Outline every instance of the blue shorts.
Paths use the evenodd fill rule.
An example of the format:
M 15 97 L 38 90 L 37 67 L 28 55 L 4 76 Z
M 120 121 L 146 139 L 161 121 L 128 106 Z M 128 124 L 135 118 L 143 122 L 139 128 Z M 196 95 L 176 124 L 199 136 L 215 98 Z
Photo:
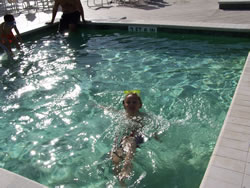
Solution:
M 142 135 L 136 135 L 135 138 L 136 146 L 138 149 L 143 142 L 144 144 L 144 139 Z
M 7 47 L 1 43 L 0 42 L 0 47 L 7 53 L 8 57 L 11 57 L 11 55 Z

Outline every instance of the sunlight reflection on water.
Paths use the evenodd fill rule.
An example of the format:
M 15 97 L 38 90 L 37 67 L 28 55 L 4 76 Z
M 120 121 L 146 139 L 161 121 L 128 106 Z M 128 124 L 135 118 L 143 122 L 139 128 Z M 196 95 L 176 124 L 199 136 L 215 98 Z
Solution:
M 133 164 L 134 168 L 133 175 L 127 182 L 131 187 L 160 187 L 164 184 L 168 187 L 198 187 L 229 105 L 248 51 L 247 47 L 249 43 L 242 42 L 241 46 L 234 47 L 234 42 L 207 39 L 194 39 L 187 36 L 180 40 L 178 36 L 150 36 L 113 33 L 109 34 L 91 33 L 86 33 L 75 36 L 61 36 L 54 34 L 46 36 L 26 42 L 12 64 L 4 60 L 0 68 L 1 77 L 0 108 L 0 134 L 1 138 L 0 157 L 0 166 L 52 187 L 117 187 L 117 179 L 114 175 L 108 153 L 112 147 L 115 132 L 131 123 L 125 119 L 122 107 L 123 91 L 129 89 L 141 89 L 143 104 L 143 111 L 150 115 L 145 121 L 144 132 L 147 138 L 141 148 L 138 148 Z M 160 141 L 151 139 L 155 132 L 159 133 Z M 98 106 L 106 106 L 105 110 L 101 110 Z

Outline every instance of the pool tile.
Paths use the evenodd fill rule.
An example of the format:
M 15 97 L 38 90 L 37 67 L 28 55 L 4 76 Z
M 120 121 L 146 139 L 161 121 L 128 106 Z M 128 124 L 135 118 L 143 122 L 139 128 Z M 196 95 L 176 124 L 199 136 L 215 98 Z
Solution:
M 246 67 L 243 73 L 244 73 L 245 76 L 250 76 L 250 68 L 248 67 Z
M 242 85 L 242 87 L 241 85 L 239 91 L 238 89 L 238 94 L 240 94 L 250 96 L 250 92 L 247 86 Z
M 238 94 L 235 95 L 235 100 L 249 101 L 250 101 L 250 99 L 249 95 L 243 95 L 238 93 Z M 250 86 L 250 83 L 249 84 Z
M 250 75 L 250 71 L 249 70 L 250 68 L 249 67 L 245 67 L 245 69 L 243 71 L 243 79 L 245 77 L 249 77 Z
M 247 151 L 243 151 L 236 149 L 220 146 L 218 146 L 215 151 L 215 155 L 223 157 L 227 157 L 228 158 L 237 160 L 245 162 L 246 160 L 247 162 L 247 156 L 248 152 Z
M 248 112 L 239 111 L 234 109 L 232 109 L 230 113 L 231 116 L 236 117 L 248 119 L 250 120 L 250 117 Z M 250 101 L 248 105 L 248 101 L 242 101 L 242 103 L 247 104 L 242 106 L 249 106 L 250 105 Z M 239 104 L 239 101 L 237 101 L 237 104 Z
M 250 188 L 250 176 L 249 175 L 245 175 L 242 186 L 242 188 Z
M 245 76 L 241 78 L 241 82 L 250 82 L 250 77 L 246 76 Z
M 249 175 L 250 177 L 250 163 L 247 163 L 246 166 L 245 174 Z
M 245 73 L 249 73 L 250 75 L 250 66 L 246 66 L 248 67 L 245 67 L 244 72 Z
M 250 87 L 250 83 L 248 82 L 242 82 L 241 85 L 242 86 Z M 249 96 L 250 94 L 246 95 L 245 95 L 248 99 L 246 100 L 249 100 Z
M 226 130 L 226 128 L 223 132 L 223 137 L 236 140 L 240 141 L 244 141 L 249 142 L 250 140 L 250 136 L 247 134 L 236 132 L 230 130 Z
M 203 181 L 203 184 L 199 187 L 202 188 L 241 188 L 241 186 L 228 183 L 215 179 L 207 177 L 205 177 Z
M 245 166 L 245 162 L 240 161 L 238 160 L 232 159 L 225 157 L 215 155 L 213 156 L 212 165 L 214 166 L 230 170 L 241 173 L 244 173 Z
M 244 142 L 236 140 L 229 139 L 225 138 L 222 138 L 220 142 L 220 145 L 223 146 L 230 148 L 238 149 L 244 151 L 248 152 L 248 142 Z
M 239 118 L 230 116 L 229 118 L 228 116 L 227 123 L 234 123 L 243 125 L 250 126 L 250 120 L 246 119 Z
M 250 84 L 250 80 L 246 78 L 242 78 L 240 81 L 240 84 L 244 84 L 249 85 Z
M 231 130 L 232 131 L 241 133 L 250 134 L 250 126 L 248 126 L 237 124 L 231 123 L 227 123 L 225 127 L 227 130 Z
M 0 167 L 0 176 L 1 188 L 47 188 L 47 187 L 34 181 L 28 179 L 19 175 L 4 169 L 1 169 Z
M 241 185 L 243 180 L 244 174 L 240 173 L 225 169 L 216 167 L 215 166 L 211 166 L 210 170 L 209 168 L 210 173 L 209 173 L 208 177 L 228 183 L 236 185 Z
M 242 85 L 240 82 L 239 85 L 239 89 L 243 89 L 249 91 L 250 91 L 250 89 L 248 85 Z M 249 75 L 250 77 L 250 74 Z M 249 96 L 249 93 L 248 94 Z
M 236 104 L 234 104 L 234 110 L 243 111 L 241 112 L 246 112 L 250 113 L 250 106 L 244 106 Z M 250 96 L 249 95 L 249 97 L 250 97 Z M 249 126 L 250 126 L 250 125 L 249 124 Z

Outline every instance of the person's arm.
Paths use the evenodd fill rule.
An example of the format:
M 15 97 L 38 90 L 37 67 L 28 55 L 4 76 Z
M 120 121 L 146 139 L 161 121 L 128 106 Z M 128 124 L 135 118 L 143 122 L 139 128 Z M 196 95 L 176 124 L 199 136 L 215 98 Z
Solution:
M 47 22 L 46 24 L 53 24 L 58 10 L 60 4 L 58 0 L 55 0 L 54 7 L 53 5 L 52 17 L 51 22 Z
M 85 22 L 84 11 L 80 0 L 77 0 L 78 6 L 78 8 L 80 12 L 82 19 L 83 22 Z
M 158 117 L 152 114 L 144 114 L 144 117 L 148 119 L 145 121 L 151 122 L 149 123 L 157 126 L 153 128 L 153 126 L 151 130 L 154 130 L 153 133 L 149 134 L 149 138 L 153 138 L 157 141 L 161 142 L 160 138 L 159 137 L 160 134 L 159 134 L 157 130 L 158 130 L 159 122 L 152 121 Z
M 22 40 L 21 36 L 17 27 L 15 25 L 14 30 L 15 30 L 18 42 L 20 42 L 21 44 Z

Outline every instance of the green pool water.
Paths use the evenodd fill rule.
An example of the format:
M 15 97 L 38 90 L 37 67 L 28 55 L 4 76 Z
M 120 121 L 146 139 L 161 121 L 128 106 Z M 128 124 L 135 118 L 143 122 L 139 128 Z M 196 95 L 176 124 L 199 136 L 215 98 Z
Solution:
M 6 55 L 0 55 L 0 167 L 14 172 L 48 186 L 58 188 L 85 188 L 120 187 L 118 182 L 112 171 L 112 163 L 107 157 L 107 153 L 111 150 L 116 128 L 123 123 L 120 117 L 122 110 L 123 90 L 140 89 L 143 105 L 142 111 L 150 115 L 153 121 L 148 121 L 145 131 L 148 135 L 156 131 L 159 135 L 159 140 L 150 138 L 137 150 L 133 163 L 133 176 L 125 182 L 129 187 L 168 188 L 194 188 L 199 187 L 224 120 L 248 53 L 250 40 L 246 39 L 185 34 L 143 33 L 130 33 L 125 31 L 107 30 L 99 31 L 86 30 L 67 36 L 61 36 L 54 33 L 45 33 L 35 36 L 30 40 L 25 42 L 21 52 L 16 52 L 15 61 L 6 61 Z M 99 105 L 118 110 L 117 112 L 109 111 L 98 108 Z

